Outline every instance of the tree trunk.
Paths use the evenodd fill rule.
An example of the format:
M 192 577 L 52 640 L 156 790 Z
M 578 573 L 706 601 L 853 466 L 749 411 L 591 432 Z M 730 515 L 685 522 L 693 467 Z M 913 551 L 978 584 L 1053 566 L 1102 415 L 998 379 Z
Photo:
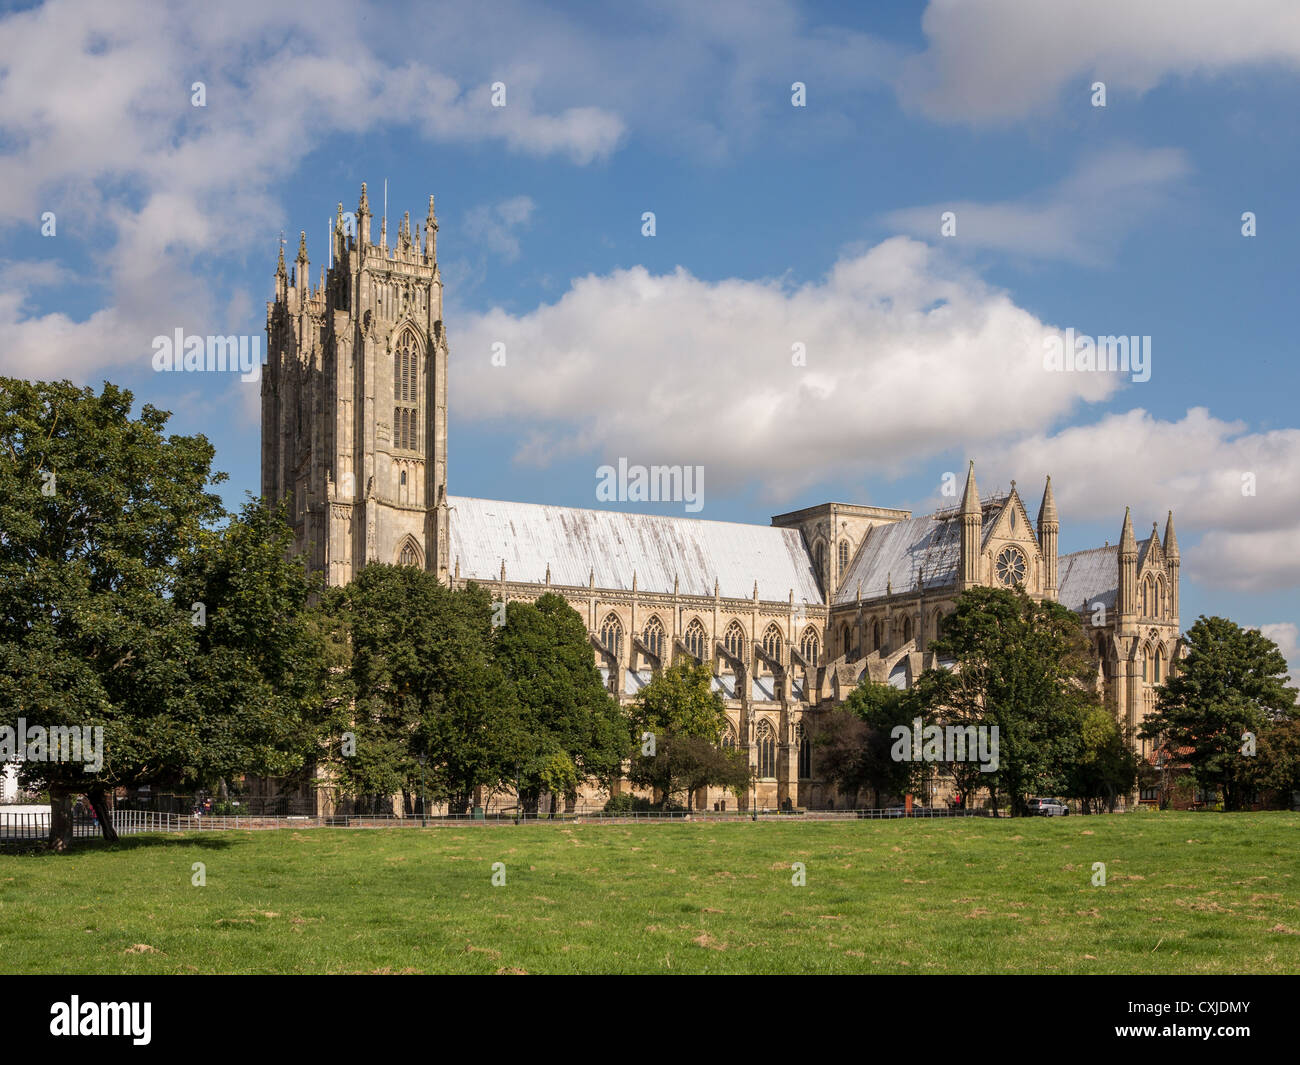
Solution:
M 119 837 L 112 822 L 112 815 L 103 786 L 95 785 L 87 793 L 87 797 L 96 814 L 103 838 L 109 842 L 117 842 Z
M 71 847 L 73 838 L 72 793 L 64 784 L 51 784 L 49 790 L 51 806 L 50 833 L 48 842 L 52 850 L 59 852 L 65 852 Z

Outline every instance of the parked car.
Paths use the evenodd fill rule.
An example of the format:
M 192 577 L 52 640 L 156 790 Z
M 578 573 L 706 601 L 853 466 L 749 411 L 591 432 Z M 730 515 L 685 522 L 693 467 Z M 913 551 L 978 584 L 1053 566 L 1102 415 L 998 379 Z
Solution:
M 1028 815 L 1033 816 L 1067 816 L 1070 812 L 1067 805 L 1061 800 L 1054 798 L 1036 798 L 1028 799 Z

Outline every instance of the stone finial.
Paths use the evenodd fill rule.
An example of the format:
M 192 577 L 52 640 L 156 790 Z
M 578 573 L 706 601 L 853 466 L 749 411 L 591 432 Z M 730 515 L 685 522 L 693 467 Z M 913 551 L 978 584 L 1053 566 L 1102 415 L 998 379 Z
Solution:
M 545 579 L 545 583 L 548 587 L 551 583 L 551 567 L 548 561 L 546 568 Z
M 1121 533 L 1120 544 L 1120 555 L 1136 554 L 1136 545 L 1131 518 L 1130 508 L 1126 507 Z
M 504 558 L 501 560 L 500 575 L 500 581 L 504 583 L 506 579 L 506 564 Z
M 305 238 L 305 230 L 300 231 L 300 243 L 297 255 L 297 262 L 307 262 L 308 260 Z
M 974 463 L 971 459 L 968 470 L 968 475 L 964 490 L 960 513 L 964 515 L 978 515 L 980 511 L 980 504 L 974 471 Z
M 358 214 L 369 213 L 369 206 L 367 194 L 367 187 L 365 182 L 362 181 L 360 198 L 358 210 Z
M 1051 485 L 1050 474 L 1047 479 L 1038 517 L 1038 524 L 1041 530 L 1046 524 L 1059 522 L 1058 514 Z

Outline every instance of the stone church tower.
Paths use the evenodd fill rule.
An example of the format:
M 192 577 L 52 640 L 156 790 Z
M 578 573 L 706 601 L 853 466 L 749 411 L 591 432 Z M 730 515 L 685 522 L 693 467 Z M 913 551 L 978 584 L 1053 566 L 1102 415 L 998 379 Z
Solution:
M 371 214 L 364 183 L 353 226 L 347 223 L 340 203 L 331 239 L 330 264 L 312 290 L 304 233 L 292 271 L 287 274 L 282 246 L 275 278 L 275 296 L 267 311 L 268 361 L 262 381 L 262 496 L 273 503 L 288 499 L 296 549 L 330 585 L 344 585 L 368 561 L 416 564 L 447 580 L 449 547 L 447 484 L 447 344 L 442 316 L 442 284 L 436 253 L 437 224 L 431 195 L 423 231 L 413 234 L 408 213 L 400 224 L 393 249 L 388 248 L 387 219 L 382 219 L 379 243 L 371 241 Z

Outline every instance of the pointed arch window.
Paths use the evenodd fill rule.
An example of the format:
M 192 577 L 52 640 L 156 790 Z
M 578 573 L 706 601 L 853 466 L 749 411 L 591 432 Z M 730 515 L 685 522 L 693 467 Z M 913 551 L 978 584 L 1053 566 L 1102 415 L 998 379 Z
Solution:
M 878 619 L 873 622 L 872 629 L 872 649 L 878 652 L 881 648 L 881 629 L 879 620 Z
M 1161 649 L 1157 646 L 1153 659 L 1153 673 L 1152 682 L 1159 685 L 1162 681 L 1163 665 L 1163 655 Z
M 738 659 L 744 660 L 744 654 L 745 634 L 743 628 L 738 621 L 733 620 L 726 630 L 724 637 L 724 645 L 728 653 Z
M 910 615 L 905 615 L 903 622 L 903 642 L 905 643 L 911 641 L 912 637 L 912 621 Z
M 796 734 L 798 745 L 798 778 L 803 779 L 808 779 L 812 776 L 811 771 L 811 744 L 801 722 L 796 728 Z
M 693 655 L 696 659 L 701 661 L 705 660 L 706 634 L 703 626 L 698 619 L 694 619 L 687 627 L 683 641 L 689 653 Z
M 817 574 L 820 578 L 825 572 L 825 542 L 819 541 L 816 545 L 814 552 L 816 564 Z
M 775 662 L 782 662 L 783 636 L 779 627 L 774 622 L 766 630 L 763 639 L 763 648 L 766 655 Z
M 758 775 L 761 778 L 774 778 L 776 774 L 776 744 L 774 731 L 771 725 L 766 719 L 759 723 L 757 730 Z
M 850 554 L 850 546 L 847 539 L 842 539 L 839 543 L 839 566 L 841 573 L 848 568 Z
M 804 631 L 801 641 L 801 653 L 810 668 L 817 668 L 820 649 L 820 641 L 816 630 L 810 627 Z
M 600 639 L 603 646 L 618 659 L 622 656 L 623 627 L 617 616 L 611 613 L 603 622 L 600 632 Z
M 414 330 L 407 329 L 398 338 L 394 356 L 394 400 L 393 435 L 395 449 L 415 451 L 419 449 L 419 342 Z
M 843 654 L 847 655 L 850 650 L 850 629 L 847 623 L 841 626 L 840 635 L 841 648 Z
M 418 545 L 408 536 L 401 544 L 397 560 L 398 565 L 418 567 L 422 565 Z
M 729 720 L 725 726 L 721 741 L 722 750 L 734 751 L 737 746 L 736 731 Z
M 658 616 L 652 616 L 647 622 L 643 629 L 642 640 L 648 649 L 656 656 L 662 659 L 664 651 L 665 639 L 665 630 Z

